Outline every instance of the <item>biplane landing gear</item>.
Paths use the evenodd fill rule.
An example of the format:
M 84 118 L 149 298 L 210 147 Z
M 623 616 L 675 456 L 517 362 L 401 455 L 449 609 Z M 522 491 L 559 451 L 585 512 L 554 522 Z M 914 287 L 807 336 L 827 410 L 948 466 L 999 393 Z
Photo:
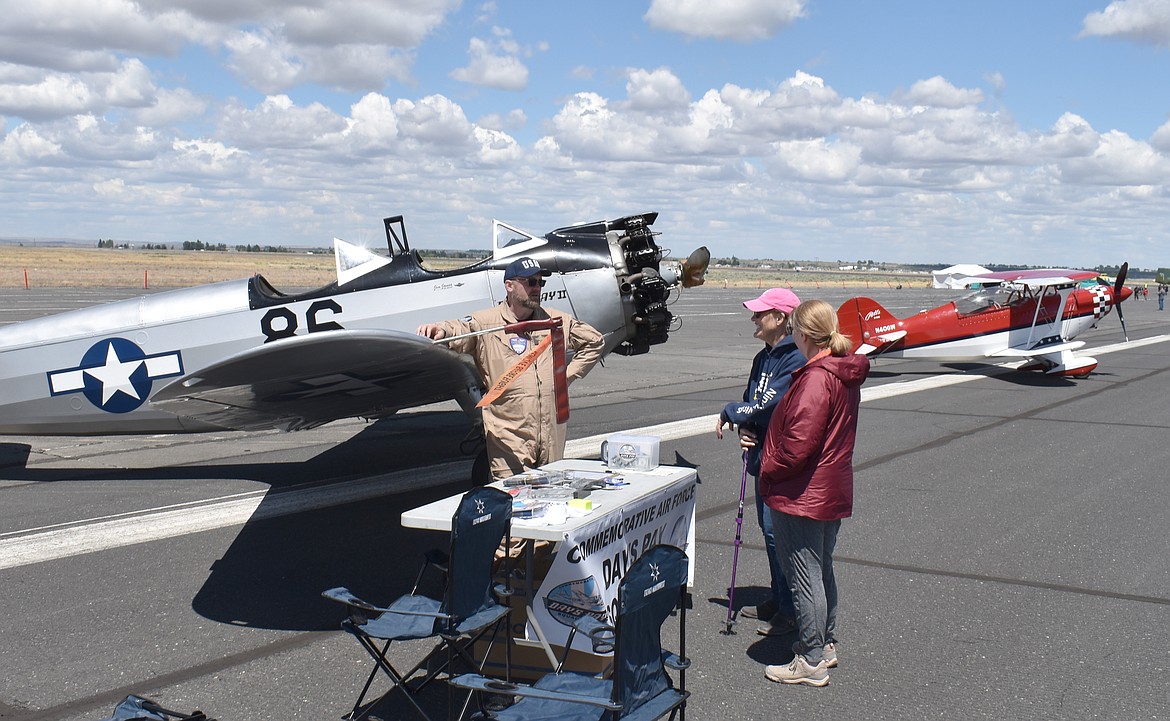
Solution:
M 1065 378 L 1082 379 L 1086 378 L 1094 371 L 1098 364 L 1095 358 L 1084 356 L 1076 356 L 1067 350 L 1060 354 L 1060 361 L 1057 362 L 1049 358 L 1036 358 L 1021 365 L 1016 369 L 1020 371 L 1039 371 L 1048 376 Z
M 1082 379 L 1088 377 L 1097 366 L 1098 364 L 1095 358 L 1081 356 L 1079 357 L 1074 356 L 1046 371 L 1046 375 L 1068 378 L 1073 378 Z
M 1098 364 L 1097 359 L 1086 356 L 1076 356 L 1070 351 L 1062 351 L 1058 357 L 1055 353 L 1050 357 L 1036 358 L 1018 367 L 1019 371 L 1040 371 L 1049 376 L 1067 378 L 1082 379 L 1087 377 L 1094 371 Z

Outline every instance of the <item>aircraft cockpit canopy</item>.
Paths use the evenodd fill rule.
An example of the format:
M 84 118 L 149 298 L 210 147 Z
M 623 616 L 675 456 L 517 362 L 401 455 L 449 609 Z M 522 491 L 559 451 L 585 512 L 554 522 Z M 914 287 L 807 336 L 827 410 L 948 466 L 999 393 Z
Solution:
M 1025 295 L 1019 289 L 1009 285 L 1000 285 L 980 288 L 955 300 L 955 305 L 958 312 L 963 315 L 977 314 L 1012 305 L 1021 301 Z

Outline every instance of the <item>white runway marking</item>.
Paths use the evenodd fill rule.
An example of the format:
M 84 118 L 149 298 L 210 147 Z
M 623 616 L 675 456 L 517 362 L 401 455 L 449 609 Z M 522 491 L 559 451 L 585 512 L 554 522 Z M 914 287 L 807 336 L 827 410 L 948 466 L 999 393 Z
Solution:
M 169 538 L 368 499 L 448 482 L 459 473 L 470 475 L 471 461 L 460 461 L 419 469 L 412 469 L 323 486 L 312 486 L 278 492 L 258 491 L 188 503 L 0 535 L 0 570 L 130 545 Z
M 419 469 L 413 469 L 322 486 L 312 486 L 276 492 L 259 491 L 99 518 L 93 518 L 55 526 L 0 534 L 0 570 L 43 562 L 130 545 L 154 541 L 373 498 L 451 481 L 458 474 L 470 474 L 471 461 L 462 461 Z M 960 384 L 987 377 L 979 374 L 952 374 L 862 388 L 862 402 L 871 401 Z M 666 441 L 713 433 L 718 413 L 673 422 L 619 431 L 626 433 L 657 436 Z M 568 441 L 565 457 L 597 457 L 602 443 L 610 433 Z M 1095 356 L 1152 345 L 1170 340 L 1170 334 L 1085 350 Z

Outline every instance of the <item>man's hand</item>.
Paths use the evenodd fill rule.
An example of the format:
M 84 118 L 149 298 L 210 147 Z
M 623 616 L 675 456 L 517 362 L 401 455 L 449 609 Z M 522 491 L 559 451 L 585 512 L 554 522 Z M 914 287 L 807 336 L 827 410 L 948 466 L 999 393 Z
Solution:
M 734 424 L 724 418 L 722 413 L 717 421 L 716 434 L 717 439 L 722 440 L 723 436 L 723 428 L 725 425 L 729 428 L 734 428 Z
M 416 330 L 416 334 L 429 338 L 433 340 L 438 340 L 446 337 L 446 333 L 442 326 L 435 324 L 422 324 Z
M 745 451 L 756 447 L 759 439 L 756 433 L 752 430 L 741 426 L 739 430 L 740 447 Z

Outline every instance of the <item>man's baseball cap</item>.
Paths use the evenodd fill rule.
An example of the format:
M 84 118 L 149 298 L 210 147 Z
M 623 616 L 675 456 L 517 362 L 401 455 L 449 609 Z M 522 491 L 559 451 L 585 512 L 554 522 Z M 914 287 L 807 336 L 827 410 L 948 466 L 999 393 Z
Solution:
M 544 270 L 537 261 L 529 257 L 521 257 L 509 264 L 506 269 L 504 275 L 504 280 L 510 280 L 519 277 L 530 277 L 538 275 L 547 276 L 551 275 L 551 271 Z
M 744 307 L 755 313 L 771 310 L 777 310 L 789 315 L 801 302 L 794 292 L 783 288 L 773 288 L 766 291 L 755 299 L 743 302 Z

